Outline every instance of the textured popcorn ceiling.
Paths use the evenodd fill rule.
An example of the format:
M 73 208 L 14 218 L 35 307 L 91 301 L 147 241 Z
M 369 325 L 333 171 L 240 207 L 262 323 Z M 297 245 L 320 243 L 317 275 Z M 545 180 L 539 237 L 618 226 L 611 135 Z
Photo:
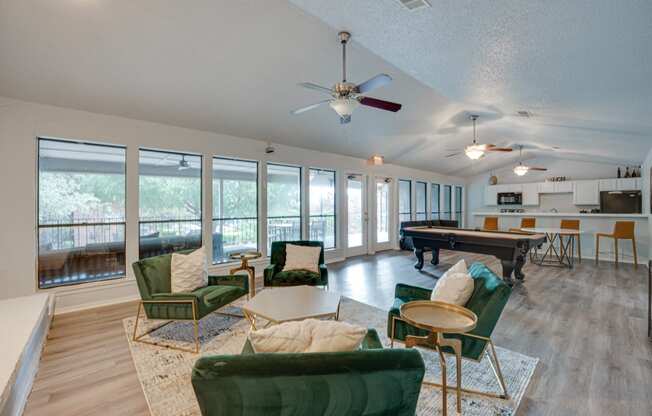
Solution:
M 578 1 L 539 1 L 509 0 L 503 1 L 431 0 L 432 7 L 409 12 L 395 0 L 289 0 L 307 12 L 320 18 L 335 30 L 346 29 L 353 33 L 355 41 L 451 100 L 458 110 L 484 109 L 494 119 L 486 124 L 485 139 L 515 144 L 524 142 L 528 148 L 560 147 L 559 157 L 607 159 L 641 160 L 641 151 L 647 150 L 652 142 L 650 131 L 652 111 L 652 2 L 600 0 Z M 439 126 L 439 133 L 455 133 L 455 127 L 464 124 L 464 118 L 452 116 L 454 120 Z M 511 116 L 519 109 L 531 111 L 536 115 L 530 120 L 516 119 Z
M 652 1 L 431 1 L 434 7 L 409 13 L 394 0 L 195 0 L 188 2 L 173 0 L 112 1 L 108 0 L 0 0 L 0 96 L 188 127 L 365 158 L 375 153 L 384 155 L 389 163 L 466 176 L 515 162 L 517 154 L 495 154 L 473 163 L 464 157 L 444 158 L 448 148 L 460 148 L 471 142 L 470 112 L 480 114 L 478 133 L 480 140 L 501 145 L 526 145 L 526 158 L 542 156 L 624 163 L 640 163 L 651 146 L 652 48 Z M 293 117 L 289 111 L 324 99 L 318 92 L 297 87 L 295 83 L 309 81 L 328 86 L 340 80 L 340 49 L 336 34 L 340 28 L 354 32 L 349 52 L 349 78 L 360 83 L 381 71 L 394 77 L 392 84 L 372 92 L 372 96 L 402 103 L 403 109 L 395 114 L 359 106 L 350 125 L 341 126 L 328 106 Z M 528 120 L 512 116 L 522 108 L 536 115 Z

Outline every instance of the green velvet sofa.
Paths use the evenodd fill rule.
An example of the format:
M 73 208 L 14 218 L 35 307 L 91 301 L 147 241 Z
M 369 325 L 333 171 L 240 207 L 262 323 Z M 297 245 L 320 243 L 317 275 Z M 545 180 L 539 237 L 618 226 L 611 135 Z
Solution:
M 478 318 L 477 326 L 468 333 L 463 335 L 455 334 L 446 334 L 445 338 L 456 338 L 461 340 L 461 354 L 463 358 L 479 361 L 488 353 L 489 362 L 493 368 L 501 388 L 503 394 L 495 394 L 473 391 L 475 393 L 506 399 L 508 394 L 493 343 L 491 339 L 491 335 L 511 294 L 511 287 L 500 278 L 484 264 L 477 262 L 469 266 L 469 273 L 474 280 L 474 292 L 465 306 L 476 314 Z M 428 332 L 410 325 L 400 319 L 400 306 L 408 302 L 419 300 L 429 300 L 433 290 L 404 284 L 398 284 L 395 289 L 395 299 L 388 313 L 387 332 L 392 339 L 404 341 L 407 335 L 420 336 L 427 336 Z M 441 349 L 446 353 L 454 354 L 448 346 Z
M 288 354 L 284 353 L 254 353 L 247 341 L 241 355 L 230 355 L 202 357 L 195 363 L 192 373 L 192 384 L 203 416 L 315 416 L 319 415 L 346 416 L 414 416 L 425 370 L 424 363 L 418 350 L 402 349 L 383 349 L 375 329 L 370 329 L 360 350 L 352 352 Z
M 217 310 L 248 294 L 248 279 L 246 275 L 238 275 L 208 276 L 208 285 L 188 293 L 171 293 L 171 263 L 172 253 L 140 260 L 132 264 L 141 298 L 138 308 L 133 336 L 133 341 L 151 343 L 141 340 L 145 335 L 160 327 L 152 329 L 142 334 L 138 334 L 138 325 L 142 308 L 148 319 L 157 319 L 173 321 L 178 320 L 187 320 L 192 321 L 194 326 L 195 348 L 192 352 L 199 353 L 199 320 Z M 192 250 L 180 252 L 187 255 Z
M 280 241 L 272 242 L 271 248 L 270 265 L 265 268 L 264 273 L 264 286 L 294 286 L 299 285 L 328 286 L 328 272 L 325 264 L 323 242 L 319 241 L 310 241 L 301 240 L 297 241 Z M 317 247 L 321 248 L 319 260 L 319 273 L 301 270 L 283 271 L 285 265 L 286 253 L 286 244 Z

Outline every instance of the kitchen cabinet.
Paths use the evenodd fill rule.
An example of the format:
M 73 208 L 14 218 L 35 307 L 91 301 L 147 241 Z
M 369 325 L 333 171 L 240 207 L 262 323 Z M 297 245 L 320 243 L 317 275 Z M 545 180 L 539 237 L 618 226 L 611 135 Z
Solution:
M 581 180 L 579 181 L 575 181 L 573 185 L 573 205 L 600 205 L 599 190 L 599 180 Z
M 618 178 L 617 181 L 617 190 L 626 191 L 637 190 L 641 190 L 641 178 Z
M 539 193 L 552 193 L 556 192 L 554 187 L 555 183 L 553 182 L 541 182 L 543 183 L 538 183 L 538 189 Z
M 599 180 L 599 190 L 600 192 L 605 191 L 614 191 L 618 190 L 618 179 L 603 179 Z
M 569 181 L 561 181 L 557 182 L 551 182 L 555 185 L 553 185 L 554 191 L 556 193 L 569 193 L 573 192 L 573 182 Z
M 490 185 L 485 187 L 485 205 L 488 206 L 497 206 L 497 189 L 498 185 Z
M 525 206 L 539 206 L 539 192 L 538 183 L 527 183 L 522 185 L 522 204 Z

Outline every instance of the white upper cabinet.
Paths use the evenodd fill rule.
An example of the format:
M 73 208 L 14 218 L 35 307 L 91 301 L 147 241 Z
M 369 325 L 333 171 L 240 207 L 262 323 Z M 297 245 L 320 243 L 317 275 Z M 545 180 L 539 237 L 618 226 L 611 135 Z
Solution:
M 538 186 L 539 193 L 554 193 L 555 191 L 554 186 L 555 182 L 543 182 L 537 184 Z
M 485 189 L 485 205 L 488 206 L 496 206 L 497 204 L 497 193 L 498 193 L 497 189 L 498 185 L 488 185 Z
M 600 205 L 599 190 L 599 180 L 582 180 L 580 181 L 574 181 L 573 202 L 574 205 Z
M 617 190 L 627 191 L 636 190 L 641 190 L 641 178 L 620 178 L 616 179 L 617 183 Z
M 573 192 L 573 182 L 571 181 L 560 181 L 558 182 L 553 182 L 554 186 L 554 192 L 557 193 L 569 193 Z
M 526 183 L 522 185 L 522 204 L 525 206 L 539 206 L 539 190 L 538 183 Z
M 605 191 L 614 191 L 618 190 L 618 179 L 603 179 L 599 180 L 599 188 L 600 192 Z

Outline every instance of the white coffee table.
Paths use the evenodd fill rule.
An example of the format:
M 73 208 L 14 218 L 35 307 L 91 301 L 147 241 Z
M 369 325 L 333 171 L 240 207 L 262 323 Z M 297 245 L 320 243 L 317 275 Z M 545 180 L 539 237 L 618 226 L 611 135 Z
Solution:
M 338 320 L 341 295 L 310 286 L 293 286 L 286 287 L 267 288 L 259 293 L 242 307 L 244 315 L 250 322 L 252 329 L 256 330 L 256 319 L 261 318 L 267 321 L 265 327 L 274 324 L 311 318 L 330 318 Z

